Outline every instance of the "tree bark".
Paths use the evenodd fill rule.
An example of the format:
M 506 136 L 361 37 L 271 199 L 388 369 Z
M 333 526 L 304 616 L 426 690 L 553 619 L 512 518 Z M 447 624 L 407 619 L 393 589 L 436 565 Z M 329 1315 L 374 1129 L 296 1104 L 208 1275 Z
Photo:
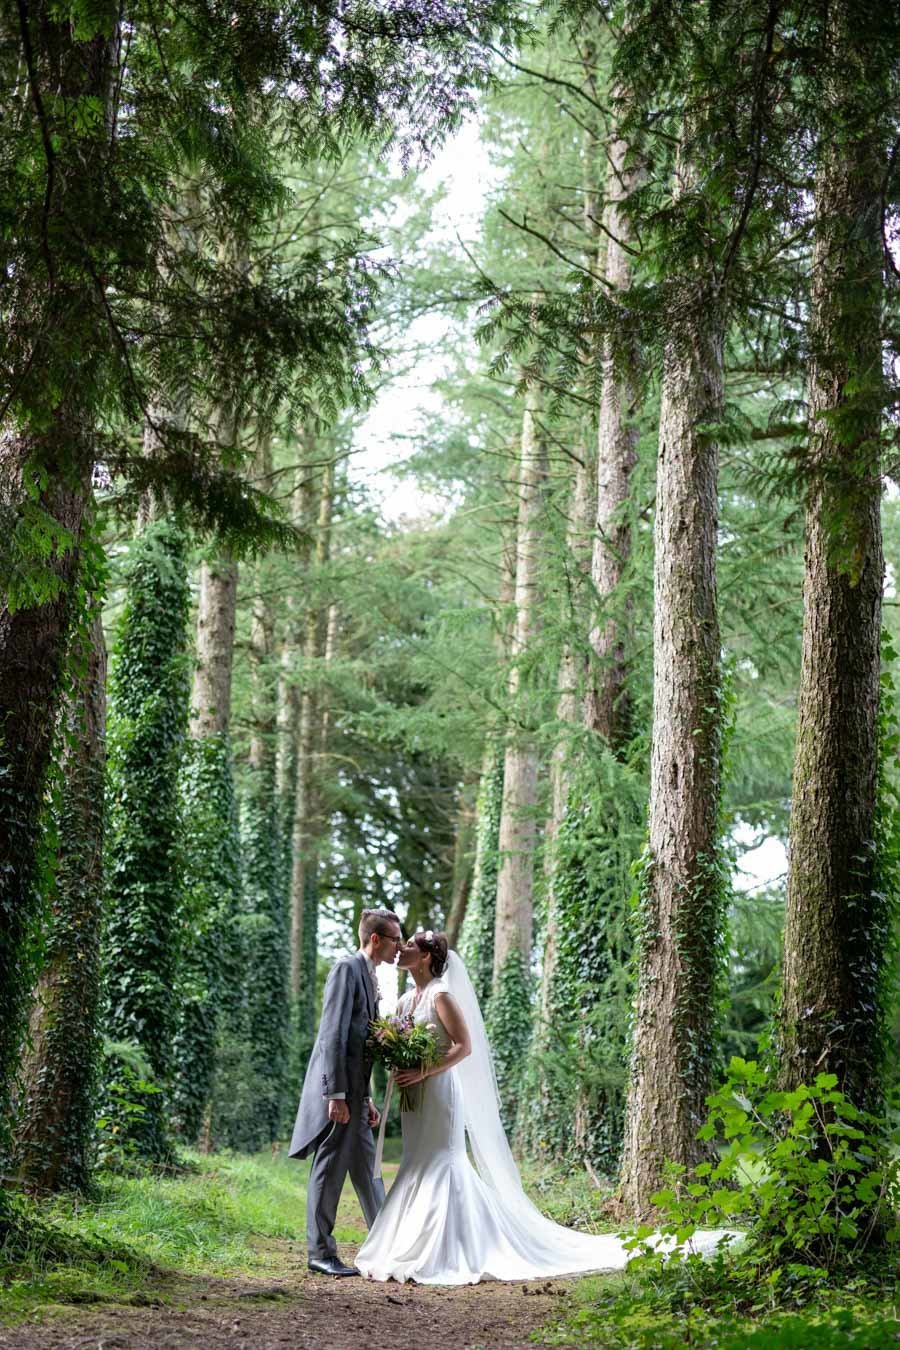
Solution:
M 606 337 L 603 342 L 601 391 L 598 431 L 596 518 L 591 573 L 599 614 L 589 636 L 593 657 L 584 710 L 585 724 L 616 750 L 628 736 L 629 722 L 626 692 L 626 659 L 621 620 L 614 611 L 620 600 L 620 585 L 631 552 L 631 522 L 628 515 L 631 478 L 637 459 L 637 353 L 632 349 L 614 352 L 612 339 Z M 631 227 L 623 206 L 641 179 L 641 170 L 630 160 L 628 144 L 616 133 L 609 142 L 605 216 L 606 279 L 610 292 L 624 294 L 632 284 L 634 247 Z
M 21 951 L 40 887 L 39 868 L 40 826 L 60 695 L 64 659 L 74 612 L 76 587 L 81 558 L 82 526 L 90 490 L 90 465 L 87 457 L 79 476 L 56 467 L 45 443 L 39 457 L 48 470 L 46 485 L 38 494 L 38 504 L 71 538 L 45 567 L 52 590 L 49 600 L 13 610 L 0 605 L 0 884 L 0 1107 L 5 1111 L 23 1029 L 23 1008 L 32 972 Z M 19 499 L 35 448 L 22 436 L 0 447 L 0 472 L 7 501 Z M 53 434 L 68 438 L 62 422 Z
M 173 1116 L 178 1132 L 190 1142 L 198 1138 L 206 1121 L 206 1144 L 211 1143 L 210 1103 L 213 1095 L 220 1029 L 232 1010 L 240 945 L 237 926 L 240 903 L 240 844 L 237 825 L 230 723 L 238 565 L 225 557 L 201 564 L 195 664 L 190 717 L 190 742 L 182 769 L 184 899 L 181 917 L 183 938 L 174 1061 Z
M 306 669 L 306 686 L 301 693 L 292 846 L 291 903 L 291 990 L 295 998 L 299 995 L 301 984 L 304 915 L 310 878 L 318 869 L 316 852 L 322 827 L 316 778 L 319 757 L 316 752 L 322 734 L 319 692 L 316 688 L 314 670 L 325 654 L 329 612 L 318 603 L 308 610 L 304 648 L 304 662 Z M 328 462 L 323 471 L 319 504 L 315 558 L 316 571 L 320 574 L 330 558 L 331 530 L 334 496 L 334 464 Z
M 722 889 L 716 867 L 721 729 L 720 648 L 716 595 L 717 445 L 702 428 L 719 417 L 723 394 L 724 307 L 721 296 L 699 279 L 686 282 L 681 302 L 674 310 L 665 348 L 658 452 L 654 584 L 654 674 L 649 837 L 640 922 L 638 982 L 621 1182 L 622 1201 L 629 1212 L 640 1215 L 650 1212 L 650 1196 L 659 1186 L 665 1159 L 692 1166 L 705 1155 L 695 1136 L 704 1119 L 712 1053 L 721 929 Z
M 529 964 L 533 932 L 533 903 L 538 771 L 538 754 L 534 736 L 525 718 L 525 724 L 508 728 L 504 762 L 504 780 L 499 843 L 500 855 L 494 945 L 494 987 L 511 955 Z M 529 389 L 524 410 L 520 453 L 515 592 L 515 620 L 511 646 L 510 696 L 514 706 L 523 684 L 522 669 L 537 630 L 538 579 L 541 495 L 545 474 L 545 458 L 535 422 L 536 400 L 534 392 Z
M 567 729 L 576 727 L 582 721 L 584 676 L 583 660 L 574 644 L 567 643 L 561 657 L 557 680 L 556 719 L 561 731 L 553 750 L 550 763 L 551 807 L 546 829 L 547 919 L 543 955 L 540 1005 L 542 1025 L 548 1023 L 551 1016 L 552 990 L 556 959 L 558 913 L 554 900 L 553 876 L 554 868 L 554 845 L 570 801 L 574 752 L 571 734 Z M 594 476 L 593 456 L 588 454 L 576 468 L 568 532 L 568 548 L 573 560 L 575 576 L 584 579 L 590 571 Z
M 460 952 L 482 1008 L 486 1009 L 490 998 L 493 979 L 497 878 L 499 870 L 499 828 L 502 805 L 504 752 L 502 730 L 491 725 L 487 731 L 475 807 L 475 851 L 471 892 L 460 934 Z M 500 667 L 508 661 L 511 632 L 505 617 L 515 595 L 515 549 L 505 544 L 501 552 L 501 570 L 496 609 L 499 619 L 495 626 L 494 645 Z
M 260 1147 L 277 1139 L 282 1126 L 288 1071 L 289 1033 L 289 967 L 287 898 L 282 885 L 275 772 L 276 702 L 277 679 L 274 675 L 275 625 L 270 599 L 265 593 L 265 579 L 260 576 L 251 617 L 251 653 L 252 723 L 241 825 L 245 902 L 254 919 L 248 940 L 247 1001 L 247 1035 L 254 1082 L 246 1135 L 251 1147 Z M 271 446 L 264 436 L 257 451 L 257 476 L 266 481 L 271 473 Z
M 817 177 L 809 381 L 811 476 L 807 503 L 803 641 L 791 819 L 780 1036 L 780 1078 L 787 1088 L 812 1080 L 818 1072 L 835 1073 L 841 1089 L 860 1107 L 876 1107 L 881 1097 L 882 984 L 889 937 L 888 903 L 877 884 L 874 836 L 878 758 L 879 650 L 883 570 L 880 512 L 879 454 L 884 390 L 881 343 L 882 291 L 881 185 L 886 171 L 884 72 L 878 42 L 847 3 L 830 7 L 824 82 L 828 123 Z
M 59 829 L 59 847 L 45 962 L 37 982 L 28 1045 L 22 1068 L 22 1083 L 14 1167 L 26 1187 L 37 1191 L 85 1189 L 88 1185 L 99 1050 L 100 949 L 103 909 L 103 848 L 106 682 L 106 652 L 100 613 L 95 611 L 86 642 L 84 678 L 72 691 L 63 715 L 63 801 Z
M 23 238 L 15 243 L 4 281 L 4 316 L 13 368 L 5 367 L 6 425 L 0 441 L 0 527 L 11 546 L 13 574 L 3 579 L 11 586 L 0 605 L 0 1098 L 0 1117 L 5 1118 L 23 1025 L 23 1006 L 32 974 L 23 946 L 39 889 L 40 816 L 61 694 L 60 682 L 79 576 L 82 523 L 89 501 L 93 454 L 93 409 L 86 394 L 96 380 L 98 354 L 86 343 L 97 309 L 96 283 L 87 274 L 83 253 L 66 222 L 67 210 L 84 210 L 85 163 L 91 162 L 94 173 L 105 173 L 111 147 L 111 94 L 119 34 L 115 16 L 77 24 L 39 0 L 21 8 L 11 39 L 19 51 L 22 85 L 16 115 L 36 146 L 52 146 L 53 166 L 39 200 L 35 192 L 21 202 Z M 32 537 L 55 523 L 62 532 L 49 559 L 32 546 Z M 85 129 L 73 111 L 90 100 L 103 111 L 95 126 Z M 41 218 L 42 245 L 35 250 L 33 228 Z M 24 420 L 15 428 L 10 420 L 24 404 Z M 94 36 L 78 41 L 93 26 Z
M 306 630 L 301 618 L 302 612 L 295 587 L 291 587 L 285 599 L 285 637 L 281 648 L 277 705 L 278 745 L 276 771 L 276 787 L 282 807 L 288 857 L 286 867 L 290 870 L 290 845 L 296 785 L 297 743 L 299 727 L 300 701 L 296 681 L 296 665 L 303 652 Z M 303 459 L 292 495 L 292 517 L 294 525 L 304 532 L 304 544 L 295 561 L 301 575 L 309 567 L 313 520 L 316 510 L 315 491 L 318 481 L 309 463 L 315 458 L 316 444 L 312 437 L 302 437 Z
M 197 645 L 191 705 L 190 734 L 195 739 L 227 734 L 230 727 L 231 690 L 238 577 L 238 564 L 229 558 L 201 563 L 197 631 Z

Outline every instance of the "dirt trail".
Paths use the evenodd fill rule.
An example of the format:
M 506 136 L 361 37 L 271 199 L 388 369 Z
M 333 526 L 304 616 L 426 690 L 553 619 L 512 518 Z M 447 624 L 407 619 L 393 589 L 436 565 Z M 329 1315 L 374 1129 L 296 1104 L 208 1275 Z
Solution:
M 162 1284 L 151 1295 L 135 1295 L 129 1304 L 103 1302 L 42 1308 L 39 1321 L 0 1331 L 1 1350 L 179 1350 L 183 1347 L 210 1347 L 214 1350 L 266 1350 L 287 1345 L 299 1350 L 361 1350 L 390 1344 L 415 1350 L 522 1350 L 536 1343 L 530 1338 L 561 1311 L 568 1285 L 558 1280 L 527 1284 L 490 1283 L 456 1289 L 372 1283 L 359 1278 L 337 1280 L 312 1276 L 294 1255 L 285 1274 L 284 1251 L 273 1265 L 280 1271 L 275 1278 L 197 1279 Z M 356 1248 L 342 1247 L 341 1255 L 350 1261 Z

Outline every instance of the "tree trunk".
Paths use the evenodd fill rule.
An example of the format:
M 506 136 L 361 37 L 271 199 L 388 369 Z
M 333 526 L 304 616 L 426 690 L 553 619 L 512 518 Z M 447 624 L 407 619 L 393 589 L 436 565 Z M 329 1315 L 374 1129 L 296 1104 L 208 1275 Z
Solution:
M 305 678 L 306 686 L 301 693 L 292 846 L 291 903 L 291 986 L 293 997 L 299 997 L 301 983 L 304 915 L 309 887 L 318 870 L 316 854 L 321 827 L 317 787 L 315 779 L 318 766 L 317 745 L 321 738 L 320 699 L 316 684 L 316 667 L 325 654 L 328 618 L 327 610 L 317 603 L 308 611 L 304 649 Z M 323 470 L 317 527 L 315 570 L 320 574 L 330 558 L 331 530 L 334 496 L 334 464 L 329 462 Z
M 503 768 L 504 754 L 502 742 L 496 735 L 489 735 L 485 748 L 476 801 L 475 852 L 471 892 L 460 934 L 460 953 L 482 1008 L 487 1009 L 492 989 L 497 880 L 499 868 L 499 830 L 503 791 Z
M 500 853 L 494 947 L 494 988 L 511 957 L 529 963 L 533 931 L 534 860 L 536 829 L 538 752 L 533 734 L 527 724 L 509 728 L 505 749 L 503 798 L 500 825 Z M 515 622 L 511 646 L 510 694 L 514 706 L 523 687 L 522 662 L 527 659 L 537 628 L 541 492 L 545 476 L 545 457 L 535 423 L 536 402 L 533 391 L 528 392 L 523 418 L 520 459 L 515 591 Z
M 173 1094 L 173 1113 L 179 1133 L 190 1141 L 197 1140 L 206 1119 L 206 1134 L 210 1136 L 209 1106 L 212 1097 L 221 1026 L 234 998 L 233 982 L 241 978 L 237 968 L 240 943 L 236 928 L 240 906 L 240 844 L 237 822 L 230 726 L 232 672 L 238 577 L 238 564 L 227 558 L 201 564 L 196 657 L 191 704 L 190 739 L 182 774 L 184 821 L 184 900 L 181 917 L 183 946 L 179 985 L 179 1020 L 174 1049 L 176 1079 Z
M 556 962 L 557 908 L 554 902 L 554 845 L 570 801 L 575 753 L 571 730 L 582 721 L 583 664 L 577 649 L 572 643 L 566 643 L 561 657 L 557 680 L 556 720 L 560 731 L 552 753 L 550 766 L 551 806 L 545 837 L 545 867 L 547 882 L 547 914 L 542 971 L 540 1013 L 542 1024 L 551 1017 L 552 987 Z M 592 519 L 593 457 L 588 454 L 576 469 L 568 530 L 568 548 L 573 560 L 575 574 L 583 579 L 588 573 L 590 565 L 590 544 Z M 578 612 L 577 602 L 573 607 Z
M 488 1018 L 504 1122 L 508 1130 L 514 1125 L 519 1083 L 531 1030 L 530 965 L 533 937 L 534 877 L 538 797 L 538 749 L 529 712 L 522 697 L 527 685 L 523 669 L 537 630 L 541 494 L 546 474 L 545 452 L 537 433 L 535 394 L 529 389 L 524 408 L 520 455 L 515 591 L 515 620 L 511 646 L 510 692 L 513 716 L 506 735 L 499 835 L 500 864 L 497 885 L 493 978 Z
M 44 791 L 50 763 L 65 654 L 74 612 L 76 583 L 80 565 L 82 525 L 90 490 L 89 460 L 80 477 L 73 478 L 55 469 L 44 445 L 40 459 L 48 468 L 48 481 L 38 497 L 39 506 L 72 538 L 44 568 L 52 582 L 51 599 L 12 610 L 5 603 L 0 608 L 0 877 L 0 1117 L 6 1118 L 23 1028 L 23 1008 L 34 972 L 22 949 L 41 885 L 38 873 Z M 34 448 L 22 437 L 0 447 L 0 472 L 7 504 L 18 500 Z M 54 434 L 66 436 L 61 425 Z
M 238 564 L 229 558 L 201 563 L 197 631 L 197 647 L 191 703 L 190 734 L 195 739 L 227 734 L 230 727 L 231 690 L 238 577 Z
M 628 738 L 629 722 L 625 685 L 626 662 L 621 620 L 614 611 L 621 604 L 620 585 L 631 552 L 631 522 L 628 515 L 631 476 L 637 460 L 637 354 L 633 351 L 614 353 L 611 338 L 604 339 L 602 361 L 602 389 L 599 409 L 596 516 L 591 575 L 600 614 L 589 635 L 594 660 L 584 708 L 585 724 L 615 750 Z M 607 230 L 605 275 L 611 293 L 626 293 L 632 283 L 634 248 L 631 227 L 622 206 L 640 181 L 641 171 L 630 162 L 627 142 L 615 134 L 608 147 L 605 221 Z
M 37 983 L 28 1046 L 22 1068 L 20 1110 L 14 1161 L 16 1172 L 30 1190 L 83 1190 L 89 1185 L 99 1049 L 100 949 L 103 909 L 103 859 L 106 677 L 106 654 L 100 613 L 95 612 L 85 644 L 84 680 L 73 689 L 63 716 L 63 801 L 58 827 L 59 847 L 45 962 Z
M 12 249 L 17 262 L 4 277 L 4 325 L 13 342 L 4 369 L 7 417 L 0 443 L 0 524 L 14 571 L 4 581 L 0 618 L 0 1121 L 6 1120 L 23 1025 L 23 1010 L 34 972 L 23 947 L 40 888 L 40 819 L 61 693 L 61 674 L 76 602 L 83 518 L 89 501 L 94 447 L 92 406 L 86 406 L 85 392 L 96 386 L 98 355 L 84 345 L 97 306 L 96 279 L 89 277 L 65 214 L 83 212 L 86 162 L 103 174 L 110 151 L 110 94 L 120 35 L 112 12 L 108 26 L 87 18 L 77 24 L 41 0 L 21 8 L 12 41 L 18 48 L 21 78 L 16 114 L 22 135 L 53 146 L 53 168 L 40 204 L 35 196 L 21 202 L 26 231 L 42 219 L 43 248 Z M 101 110 L 102 116 L 87 128 L 74 111 L 90 103 Z M 24 408 L 24 423 L 12 425 L 15 410 Z M 75 38 L 94 29 L 96 34 L 82 41 Z
M 876 1107 L 882 1095 L 881 1055 L 884 967 L 889 939 L 888 901 L 877 883 L 874 835 L 878 755 L 879 649 L 883 563 L 880 518 L 879 453 L 884 392 L 881 343 L 882 282 L 881 193 L 886 167 L 884 73 L 879 45 L 845 2 L 830 8 L 825 86 L 830 126 L 818 171 L 812 289 L 809 389 L 812 476 L 807 504 L 803 642 L 792 802 L 780 1036 L 780 1077 L 787 1088 L 810 1081 L 820 1072 L 836 1073 L 840 1087 L 859 1107 Z
M 492 726 L 487 732 L 475 808 L 475 851 L 471 892 L 460 934 L 460 952 L 482 1009 L 487 1010 L 490 999 L 493 979 L 497 881 L 499 869 L 499 832 L 503 793 L 504 750 L 502 733 Z M 508 660 L 511 632 L 507 631 L 505 615 L 515 596 L 515 557 L 513 548 L 504 547 L 501 556 L 501 573 L 497 604 L 500 621 L 496 626 L 494 640 L 498 661 L 504 663 Z
M 133 541 L 128 563 L 127 596 L 116 634 L 110 682 L 110 705 L 108 893 L 110 898 L 105 955 L 109 1031 L 115 1039 L 140 1044 L 161 1087 L 169 1087 L 178 1012 L 176 990 L 182 937 L 180 921 L 183 898 L 181 783 L 189 703 L 186 663 L 189 594 L 184 530 L 161 518 L 149 522 Z M 150 1102 L 145 1122 L 136 1120 L 135 1141 L 144 1154 L 161 1162 L 169 1155 L 168 1115 L 159 1096 Z
M 297 587 L 291 586 L 285 598 L 285 637 L 281 647 L 277 704 L 278 741 L 276 771 L 276 786 L 281 807 L 286 849 L 286 875 L 290 874 L 291 836 L 296 786 L 297 746 L 299 727 L 300 701 L 296 680 L 296 669 L 298 658 L 302 659 L 306 630 L 301 620 L 302 607 L 298 600 Z M 316 511 L 315 494 L 318 482 L 311 466 L 318 449 L 314 437 L 301 437 L 303 459 L 292 495 L 292 517 L 294 525 L 304 532 L 304 545 L 295 557 L 298 572 L 301 576 L 309 566 L 313 519 Z
M 717 446 L 703 428 L 720 416 L 723 393 L 724 305 L 711 286 L 687 282 L 673 317 L 665 346 L 657 470 L 654 589 L 654 677 L 649 840 L 641 906 L 638 980 L 621 1186 L 625 1209 L 640 1216 L 650 1211 L 650 1196 L 659 1186 L 665 1159 L 691 1166 L 705 1155 L 695 1136 L 704 1119 L 713 1047 L 723 903 L 717 856 L 721 716 L 720 649 L 716 596 Z
M 289 965 L 287 904 L 280 882 L 278 824 L 275 775 L 276 687 L 274 676 L 274 614 L 261 576 L 253 604 L 251 631 L 252 718 L 247 779 L 241 825 L 246 905 L 253 919 L 248 945 L 247 998 L 247 1033 L 254 1078 L 250 1119 L 247 1123 L 248 1141 L 257 1148 L 277 1139 L 281 1128 L 288 1068 L 289 1032 Z M 271 450 L 267 439 L 260 443 L 257 461 L 258 476 L 266 480 L 271 472 Z

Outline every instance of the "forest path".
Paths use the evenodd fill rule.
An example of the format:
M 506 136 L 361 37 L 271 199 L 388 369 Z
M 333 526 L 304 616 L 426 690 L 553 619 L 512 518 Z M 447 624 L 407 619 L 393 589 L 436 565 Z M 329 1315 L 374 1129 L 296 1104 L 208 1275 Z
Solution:
M 308 1273 L 304 1254 L 296 1245 L 271 1241 L 273 1278 L 181 1278 L 160 1286 L 152 1296 L 135 1295 L 129 1304 L 101 1302 L 42 1308 L 40 1321 L 0 1330 L 0 1350 L 179 1350 L 183 1347 L 211 1347 L 215 1350 L 263 1350 L 290 1345 L 295 1350 L 346 1350 L 389 1344 L 420 1350 L 431 1344 L 442 1350 L 518 1350 L 541 1343 L 531 1338 L 561 1311 L 568 1287 L 567 1282 L 489 1283 L 455 1289 L 372 1283 L 359 1278 L 337 1280 Z M 352 1260 L 356 1247 L 341 1246 L 342 1258 Z

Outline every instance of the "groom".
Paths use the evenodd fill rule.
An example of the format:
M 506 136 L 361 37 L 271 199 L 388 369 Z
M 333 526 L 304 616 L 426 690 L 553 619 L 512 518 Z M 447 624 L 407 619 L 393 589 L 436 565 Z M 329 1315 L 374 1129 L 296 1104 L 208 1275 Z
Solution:
M 374 1147 L 372 1132 L 380 1117 L 368 1093 L 372 1062 L 367 1046 L 370 1021 L 378 1015 L 375 969 L 381 962 L 396 963 L 403 935 L 396 915 L 388 910 L 362 910 L 359 929 L 360 951 L 338 958 L 327 979 L 318 1034 L 309 1060 L 289 1152 L 290 1157 L 303 1158 L 314 1152 L 307 1191 L 307 1237 L 310 1271 L 337 1276 L 355 1276 L 358 1272 L 340 1261 L 332 1232 L 344 1180 L 349 1172 L 368 1227 L 372 1226 L 385 1197 L 383 1181 L 373 1179 Z

